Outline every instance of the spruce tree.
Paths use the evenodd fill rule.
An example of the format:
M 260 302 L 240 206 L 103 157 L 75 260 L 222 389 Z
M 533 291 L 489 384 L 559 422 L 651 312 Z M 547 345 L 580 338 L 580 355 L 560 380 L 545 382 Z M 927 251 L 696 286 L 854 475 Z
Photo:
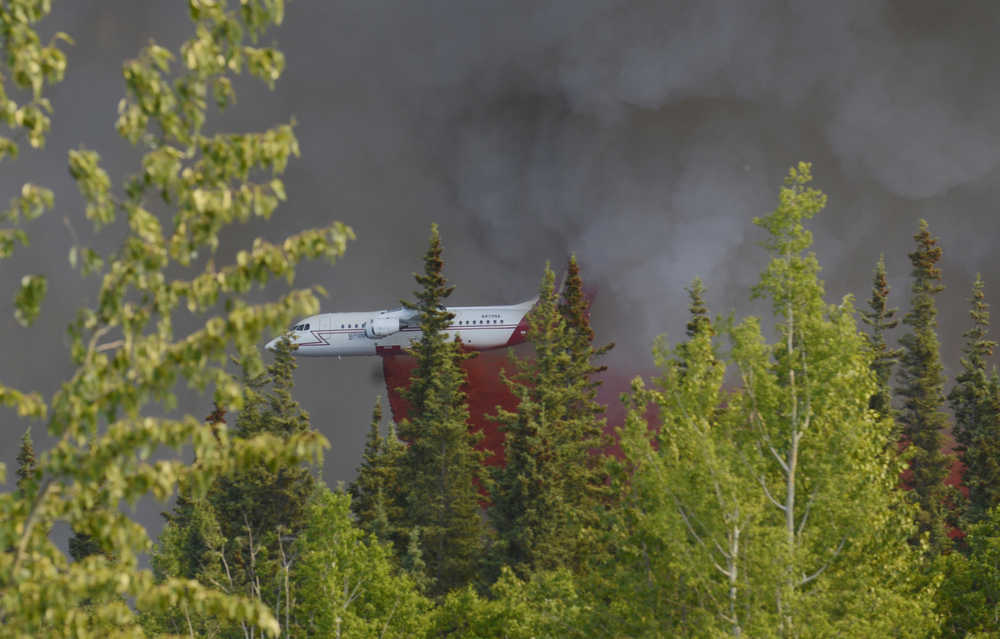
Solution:
M 371 524 L 376 518 L 376 513 L 379 508 L 378 502 L 382 492 L 382 480 L 379 470 L 384 443 L 380 432 L 382 417 L 381 397 L 377 397 L 373 410 L 370 427 L 362 457 L 362 463 L 358 470 L 356 479 L 350 484 L 348 492 L 351 496 L 351 502 L 350 506 L 355 519 L 362 528 L 368 530 Z
M 453 317 L 442 304 L 452 291 L 443 275 L 442 248 L 436 223 L 431 229 L 430 244 L 424 259 L 424 274 L 414 275 L 420 287 L 415 293 L 416 301 L 404 305 L 419 312 L 421 336 L 408 351 L 416 360 L 409 387 L 401 393 L 409 404 L 409 418 L 399 423 L 399 437 L 409 444 L 399 463 L 399 504 L 402 510 L 397 529 L 407 533 L 419 527 L 424 561 L 432 592 L 441 594 L 472 581 L 483 553 L 484 529 L 480 514 L 478 486 L 484 485 L 486 478 L 482 463 L 485 454 L 474 449 L 482 434 L 470 432 L 468 407 L 462 387 L 468 379 L 460 364 L 468 356 L 457 341 L 449 342 L 445 332 Z
M 964 482 L 970 492 L 964 519 L 970 523 L 978 522 L 987 516 L 989 510 L 1000 503 L 1000 400 L 996 372 L 992 376 L 987 373 L 987 361 L 993 354 L 996 342 L 989 339 L 989 306 L 985 300 L 983 280 L 978 275 L 972 290 L 970 316 L 974 325 L 962 335 L 966 338 L 961 360 L 962 372 L 957 376 L 955 385 L 948 397 L 955 418 L 954 435 L 965 466 Z
M 575 255 L 571 255 L 568 265 L 566 279 L 562 287 L 562 300 L 559 304 L 559 311 L 567 326 L 567 336 L 570 342 L 569 347 L 573 363 L 590 379 L 585 403 L 580 408 L 590 410 L 596 415 L 603 415 L 604 407 L 593 401 L 600 383 L 592 377 L 606 370 L 608 366 L 594 364 L 593 359 L 607 354 L 614 346 L 614 342 L 596 348 L 593 344 L 595 335 L 590 324 L 590 303 L 583 290 L 583 282 Z
M 872 330 L 865 337 L 871 349 L 873 357 L 870 367 L 875 374 L 878 386 L 870 401 L 870 408 L 878 413 L 883 418 L 892 416 L 894 412 L 892 406 L 892 395 L 889 383 L 893 368 L 899 359 L 902 349 L 891 349 L 886 342 L 885 332 L 898 326 L 898 320 L 893 318 L 898 309 L 889 307 L 887 302 L 890 290 L 887 280 L 884 256 L 880 256 L 874 272 L 871 298 L 868 303 L 869 309 L 860 311 L 862 321 Z
M 595 348 L 595 334 L 590 324 L 590 301 L 583 291 L 583 282 L 575 255 L 571 255 L 558 309 L 565 323 L 566 351 L 569 357 L 565 378 L 566 389 L 569 394 L 567 406 L 567 429 L 558 447 L 567 466 L 567 500 L 583 528 L 593 525 L 602 504 L 606 504 L 609 496 L 605 459 L 602 454 L 611 444 L 611 439 L 605 432 L 605 407 L 595 399 L 601 383 L 598 377 L 608 366 L 594 362 L 614 348 L 613 342 Z
M 499 537 L 496 558 L 523 575 L 531 570 L 567 567 L 578 571 L 596 550 L 585 540 L 590 538 L 585 531 L 596 528 L 607 493 L 607 478 L 599 451 L 604 444 L 602 407 L 594 401 L 595 386 L 589 374 L 597 369 L 590 361 L 592 333 L 581 332 L 581 324 L 571 325 L 567 320 L 566 305 L 560 307 L 554 287 L 554 275 L 547 266 L 540 288 L 538 300 L 528 318 L 527 340 L 534 348 L 534 358 L 522 360 L 512 356 L 516 373 L 503 379 L 518 402 L 516 411 L 499 410 L 497 417 L 505 436 L 506 465 L 495 471 L 490 516 Z M 573 280 L 580 281 L 573 260 L 567 282 L 568 306 L 572 310 L 575 290 Z M 583 312 L 574 316 L 586 322 L 585 307 Z
M 706 328 L 711 329 L 711 322 L 708 309 L 704 300 L 705 288 L 701 279 L 697 276 L 692 282 L 690 286 L 685 289 L 689 297 L 689 308 L 690 318 L 686 325 L 685 330 L 686 335 L 689 339 L 695 337 L 699 334 Z
M 276 467 L 255 465 L 236 469 L 232 476 L 220 478 L 208 496 L 217 515 L 223 536 L 230 540 L 238 540 L 271 543 L 277 534 L 295 535 L 303 525 L 307 502 L 316 487 L 316 480 L 310 468 L 304 465 L 280 465 Z M 312 429 L 309 417 L 292 395 L 296 365 L 293 353 L 295 346 L 287 337 L 279 341 L 274 351 L 274 358 L 264 376 L 246 381 L 246 398 L 243 409 L 237 417 L 234 434 L 244 439 L 267 433 L 284 440 Z M 264 392 L 265 385 L 270 385 L 270 391 Z M 248 544 L 243 551 L 250 553 Z
M 904 444 L 908 445 L 909 465 L 908 487 L 913 490 L 913 497 L 919 508 L 916 521 L 921 534 L 929 534 L 930 553 L 937 554 L 951 548 L 948 528 L 950 492 L 944 484 L 953 460 L 942 452 L 944 432 L 947 427 L 947 418 L 942 409 L 944 402 L 942 365 L 940 359 L 934 296 L 942 290 L 940 269 L 936 266 L 942 255 L 937 239 L 930 234 L 926 221 L 921 220 L 918 232 L 914 236 L 918 247 L 909 255 L 912 265 L 911 309 L 902 320 L 912 330 L 900 339 L 903 350 L 898 377 L 897 393 L 904 401 L 899 416 Z
M 559 497 L 566 487 L 556 459 L 556 448 L 562 435 L 561 428 L 567 419 L 567 406 L 570 395 L 564 383 L 570 359 L 566 323 L 559 311 L 552 272 L 547 266 L 536 305 L 529 313 L 527 340 L 534 346 L 534 360 L 522 360 L 512 356 L 516 371 L 511 379 L 504 374 L 503 380 L 519 402 L 515 412 L 499 409 L 497 419 L 504 435 L 505 465 L 494 471 L 490 517 L 499 539 L 495 551 L 497 563 L 510 566 L 522 574 L 531 569 L 549 568 L 566 564 L 572 556 L 571 540 L 567 526 L 571 523 Z
M 22 437 L 21 444 L 16 460 L 18 465 L 16 470 L 17 480 L 16 485 L 17 489 L 21 494 L 25 494 L 30 487 L 32 482 L 37 481 L 37 476 L 36 461 L 30 427 L 25 430 Z
M 350 484 L 351 510 L 359 526 L 365 531 L 375 535 L 380 541 L 394 541 L 401 548 L 405 538 L 395 533 L 390 523 L 399 521 L 401 515 L 393 497 L 398 493 L 397 476 L 399 459 L 404 454 L 405 448 L 396 435 L 394 425 L 390 424 L 388 435 L 383 437 L 380 432 L 382 417 L 382 406 L 380 396 L 374 406 L 371 424 L 357 478 Z
M 286 592 L 282 587 L 283 552 L 305 527 L 309 502 L 318 484 L 311 469 L 303 464 L 254 464 L 238 464 L 231 474 L 220 477 L 211 485 L 203 498 L 190 498 L 188 488 L 181 485 L 176 504 L 170 513 L 165 513 L 166 524 L 153 563 L 157 577 L 162 580 L 173 578 L 191 579 L 263 602 L 276 612 L 287 609 Z M 286 337 L 278 342 L 272 362 L 263 374 L 251 376 L 244 371 L 243 388 L 244 402 L 231 433 L 236 440 L 248 440 L 259 435 L 270 435 L 283 441 L 311 430 L 309 418 L 293 397 L 295 363 L 293 354 L 295 345 Z M 242 636 L 240 629 L 216 623 L 210 616 L 191 615 L 191 623 L 203 635 Z M 187 632 L 188 619 L 174 610 L 150 620 L 151 626 L 171 632 Z M 218 408 L 205 420 L 210 429 L 224 429 L 224 412 Z

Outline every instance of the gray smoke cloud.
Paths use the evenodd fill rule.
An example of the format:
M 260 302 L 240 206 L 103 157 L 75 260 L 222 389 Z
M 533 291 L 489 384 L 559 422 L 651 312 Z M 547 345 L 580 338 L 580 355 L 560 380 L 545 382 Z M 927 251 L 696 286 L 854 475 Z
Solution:
M 830 195 L 830 206 L 812 224 L 831 302 L 850 292 L 865 300 L 874 263 L 885 252 L 897 306 L 907 306 L 910 239 L 921 216 L 943 240 L 946 291 L 939 299 L 946 365 L 954 372 L 972 277 L 981 270 L 994 300 L 1000 273 L 993 255 L 1000 225 L 994 211 L 1000 153 L 1000 84 L 996 80 L 998 9 L 987 3 L 868 1 L 811 4 L 597 0 L 421 2 L 394 0 L 309 2 L 290 2 L 285 26 L 270 36 L 286 53 L 288 69 L 273 93 L 248 82 L 219 126 L 228 130 L 256 129 L 295 116 L 303 154 L 287 171 L 288 201 L 273 220 L 249 223 L 227 236 L 222 258 L 261 234 L 271 239 L 337 219 L 352 225 L 360 237 L 340 264 L 306 266 L 296 284 L 322 284 L 331 292 L 325 310 L 382 309 L 411 294 L 431 221 L 441 224 L 455 304 L 509 303 L 532 297 L 546 260 L 558 271 L 574 251 L 597 294 L 593 316 L 601 340 L 618 342 L 611 366 L 625 376 L 649 367 L 648 345 L 657 333 L 682 334 L 687 309 L 683 288 L 695 275 L 704 278 L 714 312 L 762 312 L 747 294 L 765 261 L 751 218 L 771 211 L 786 168 L 799 160 L 813 161 L 817 185 Z M 80 281 L 64 260 L 73 239 L 62 218 L 69 216 L 75 233 L 89 239 L 78 197 L 65 169 L 65 151 L 83 144 L 99 151 L 112 177 L 136 171 L 138 153 L 114 135 L 115 106 L 123 93 L 119 64 L 151 39 L 175 47 L 189 29 L 177 2 L 81 1 L 59 4 L 46 29 L 67 31 L 75 37 L 67 80 L 53 91 L 53 133 L 44 152 L 27 153 L 0 176 L 0 188 L 9 194 L 28 178 L 56 189 L 57 210 L 33 225 L 35 244 L 2 267 L 2 290 L 11 291 L 23 272 L 45 272 L 52 284 L 42 320 L 27 331 L 6 320 L 3 381 L 50 394 L 70 372 L 63 330 L 79 302 L 94 298 L 96 281 Z M 373 360 L 306 360 L 299 366 L 298 397 L 333 444 L 324 472 L 328 481 L 347 480 L 355 473 L 372 399 L 384 391 Z M 0 459 L 12 465 L 23 424 L 9 417 Z M 190 413 L 207 413 L 207 402 L 184 396 Z M 113 229 L 92 241 L 111 248 L 119 237 Z M 281 292 L 274 285 L 261 298 Z

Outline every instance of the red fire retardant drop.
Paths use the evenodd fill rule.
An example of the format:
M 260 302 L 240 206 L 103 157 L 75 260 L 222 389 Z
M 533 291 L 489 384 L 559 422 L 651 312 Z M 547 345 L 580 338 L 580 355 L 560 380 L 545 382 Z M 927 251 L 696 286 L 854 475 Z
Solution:
M 504 464 L 503 436 L 497 423 L 490 418 L 497 414 L 497 405 L 511 411 L 516 408 L 517 402 L 499 376 L 501 370 L 512 371 L 508 348 L 481 352 L 475 357 L 464 361 L 462 365 L 468 376 L 468 383 L 465 389 L 468 399 L 470 418 L 470 430 L 485 433 L 477 448 L 491 452 L 485 463 L 495 467 Z M 400 393 L 400 389 L 408 387 L 411 373 L 416 364 L 415 359 L 407 355 L 385 355 L 383 359 L 383 373 L 393 419 L 398 422 L 407 417 L 408 405 Z M 624 408 L 618 399 L 620 393 L 628 390 L 630 378 L 618 378 L 604 374 L 597 399 L 608 407 L 606 432 L 616 439 L 615 429 L 624 422 Z M 520 357 L 526 357 L 531 353 L 530 346 L 521 346 L 512 350 Z

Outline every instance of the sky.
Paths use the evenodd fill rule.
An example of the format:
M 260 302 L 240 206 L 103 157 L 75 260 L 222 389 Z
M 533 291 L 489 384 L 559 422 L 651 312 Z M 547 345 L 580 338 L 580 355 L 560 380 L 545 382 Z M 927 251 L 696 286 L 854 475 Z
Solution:
M 874 263 L 885 254 L 894 305 L 907 309 L 912 236 L 921 217 L 942 241 L 945 291 L 938 297 L 946 374 L 955 374 L 972 280 L 981 271 L 989 300 L 1000 291 L 1000 264 L 992 257 L 1000 229 L 995 207 L 1000 189 L 1000 85 L 997 76 L 999 9 L 995 4 L 872 0 L 817 3 L 635 0 L 424 0 L 292 0 L 282 27 L 265 37 L 284 51 L 288 67 L 273 91 L 251 82 L 237 84 L 238 104 L 209 126 L 228 131 L 258 130 L 294 118 L 302 152 L 285 173 L 288 199 L 270 221 L 255 221 L 228 232 L 217 258 L 220 262 L 259 236 L 272 240 L 340 219 L 359 236 L 339 263 L 303 266 L 295 285 L 325 287 L 324 312 L 388 308 L 411 296 L 432 221 L 440 225 L 454 305 L 507 304 L 532 297 L 547 261 L 557 269 L 575 252 L 595 293 L 593 318 L 599 341 L 618 344 L 609 361 L 613 373 L 628 376 L 651 369 L 650 345 L 656 334 L 682 335 L 686 313 L 685 285 L 700 275 L 713 313 L 765 313 L 748 295 L 767 259 L 752 219 L 773 210 L 782 178 L 797 161 L 812 161 L 816 185 L 829 195 L 829 205 L 812 223 L 829 302 L 868 297 Z M 118 246 L 120 226 L 93 237 L 65 163 L 67 149 L 96 149 L 116 185 L 137 170 L 140 155 L 114 132 L 117 105 L 124 93 L 120 64 L 151 40 L 175 49 L 191 30 L 180 1 L 57 0 L 42 33 L 67 32 L 73 37 L 66 80 L 51 91 L 54 124 L 45 150 L 26 152 L 0 174 L 0 191 L 13 195 L 27 179 L 54 189 L 57 207 L 31 226 L 32 244 L 0 268 L 0 315 L 6 323 L 0 381 L 50 396 L 71 373 L 65 329 L 79 305 L 94 301 L 98 284 L 68 269 L 67 255 L 74 238 L 104 248 Z M 350 481 L 358 464 L 374 397 L 385 392 L 375 359 L 302 360 L 295 394 L 332 445 L 323 471 L 327 482 Z M 41 319 L 28 330 L 15 324 L 10 301 L 23 273 L 47 274 L 50 286 Z M 24 424 L 8 412 L 0 438 L 0 460 L 12 467 Z M 185 394 L 181 403 L 195 416 L 209 413 L 209 400 Z M 280 283 L 255 294 L 259 301 L 282 294 Z M 40 449 L 47 439 L 34 427 Z

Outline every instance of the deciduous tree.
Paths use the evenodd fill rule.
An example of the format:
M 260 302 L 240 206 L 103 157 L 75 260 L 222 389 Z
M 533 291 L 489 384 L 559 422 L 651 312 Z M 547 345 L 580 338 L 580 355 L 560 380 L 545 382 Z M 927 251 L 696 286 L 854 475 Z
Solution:
M 292 612 L 289 636 L 314 637 L 352 637 L 376 639 L 391 638 L 407 639 L 422 636 L 431 604 L 419 591 L 413 578 L 398 568 L 390 547 L 367 535 L 352 523 L 348 495 L 333 493 L 321 486 L 309 504 L 306 526 L 292 547 L 286 550 L 297 557 L 288 586 L 295 604 Z
M 804 224 L 824 206 L 826 196 L 810 187 L 810 165 L 800 164 L 790 171 L 775 212 L 754 221 L 770 235 L 764 244 L 772 257 L 753 294 L 771 301 L 780 340 L 769 345 L 756 318 L 750 317 L 725 329 L 730 341 L 728 361 L 720 361 L 704 321 L 683 348 L 659 349 L 658 363 L 665 374 L 651 392 L 636 383 L 622 440 L 627 501 L 611 530 L 618 531 L 621 563 L 608 571 L 618 581 L 628 584 L 627 596 L 604 612 L 615 622 L 638 624 L 630 633 L 701 635 L 703 631 L 754 636 L 922 636 L 935 624 L 929 594 L 912 583 L 919 555 L 907 542 L 911 514 L 896 487 L 901 466 L 891 445 L 891 423 L 868 408 L 875 385 L 870 351 L 856 326 L 850 297 L 835 306 L 824 303 L 817 259 L 808 250 L 813 239 Z M 659 407 L 662 424 L 653 447 L 644 414 L 650 400 Z M 721 391 L 726 366 L 731 365 L 741 384 L 732 392 Z
M 46 418 L 54 446 L 37 457 L 38 488 L 32 495 L 0 494 L 0 549 L 0 588 L 0 626 L 10 636 L 73 636 L 140 635 L 136 611 L 184 610 L 276 634 L 280 626 L 266 606 L 184 579 L 157 580 L 138 560 L 152 546 L 146 532 L 122 507 L 150 494 L 166 500 L 180 482 L 193 500 L 201 497 L 217 476 L 258 463 L 293 464 L 318 456 L 326 440 L 312 432 L 281 440 L 268 433 L 240 440 L 189 415 L 173 419 L 160 417 L 175 406 L 174 390 L 181 381 L 200 391 L 211 390 L 218 405 L 232 411 L 242 403 L 241 383 L 226 369 L 227 355 L 235 353 L 241 364 L 256 374 L 263 369 L 257 346 L 264 334 L 285 327 L 292 317 L 317 311 L 314 292 L 298 290 L 271 304 L 249 304 L 245 293 L 275 277 L 291 279 L 300 260 L 339 257 L 353 233 L 340 223 L 292 235 L 277 245 L 260 239 L 225 266 L 210 260 L 227 225 L 272 213 L 285 195 L 280 175 L 298 148 L 290 123 L 256 133 L 207 133 L 208 99 L 224 107 L 235 98 L 234 80 L 244 69 L 269 84 L 280 76 L 284 61 L 279 50 L 255 43 L 283 14 L 283 0 L 253 0 L 234 7 L 227 2 L 191 3 L 187 10 L 195 24 L 194 35 L 179 48 L 180 58 L 154 41 L 123 67 L 126 89 L 117 124 L 119 134 L 142 149 L 142 165 L 117 193 L 96 152 L 83 147 L 69 152 L 69 170 L 85 201 L 84 214 L 97 228 L 124 229 L 119 247 L 104 254 L 84 246 L 74 246 L 69 262 L 85 274 L 98 274 L 96 304 L 81 308 L 69 328 L 70 355 L 74 372 L 48 403 L 38 395 L 2 387 L 0 403 L 15 407 L 22 416 Z M 62 74 L 63 54 L 41 46 L 31 24 L 48 12 L 48 1 L 15 0 L 0 7 L 3 43 L 14 83 L 30 89 L 33 97 L 20 106 L 4 98 L 3 118 L 26 130 L 30 144 L 41 143 L 46 125 L 41 89 Z M 5 256 L 22 237 L 18 223 L 51 205 L 51 193 L 30 186 L 23 190 L 0 241 Z M 57 521 L 93 538 L 106 552 L 70 564 L 46 534 Z M 25 323 L 37 315 L 44 286 L 29 276 L 17 297 L 18 318 Z M 197 463 L 148 457 L 160 447 L 193 449 Z M 178 338 L 173 327 L 186 310 L 193 317 L 194 328 Z M 166 224 L 155 211 L 161 208 L 174 213 Z M 5 155 L 14 151 L 8 138 L 0 142 Z M 125 225 L 111 226 L 121 215 Z

